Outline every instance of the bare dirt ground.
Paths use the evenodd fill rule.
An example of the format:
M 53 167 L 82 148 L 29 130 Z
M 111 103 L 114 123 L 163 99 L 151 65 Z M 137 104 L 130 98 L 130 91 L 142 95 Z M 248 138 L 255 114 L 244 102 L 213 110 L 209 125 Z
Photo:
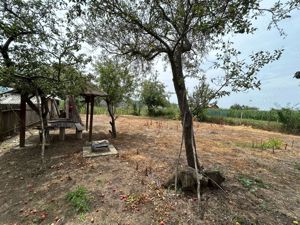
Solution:
M 100 157 L 88 159 L 82 157 L 82 147 L 87 139 L 87 134 L 83 134 L 83 140 L 75 140 L 74 130 L 67 131 L 66 141 L 58 141 L 58 132 L 51 134 L 51 143 L 46 150 L 46 170 L 41 170 L 40 152 L 37 131 L 29 130 L 27 142 L 35 144 L 22 149 L 17 149 L 18 137 L 12 138 L 0 144 L 0 223 L 5 225 L 20 224 L 105 224 L 136 225 L 140 224 L 193 225 L 245 224 L 280 225 L 300 223 L 300 137 L 258 130 L 247 127 L 234 127 L 194 122 L 198 153 L 204 167 L 221 170 L 226 177 L 222 190 L 209 191 L 203 194 L 200 210 L 195 197 L 176 193 L 172 190 L 162 189 L 161 184 L 175 172 L 175 164 L 181 141 L 181 129 L 179 121 L 123 116 L 117 119 L 118 139 L 111 140 L 109 134 L 108 116 L 96 116 L 93 140 L 109 139 L 119 152 L 119 156 Z M 91 211 L 85 214 L 76 214 L 66 199 L 66 194 L 78 186 L 84 186 L 89 190 L 91 202 Z M 250 147 L 252 143 L 257 143 L 270 138 L 281 139 L 288 146 L 272 153 L 271 149 L 265 150 Z M 184 153 L 180 165 L 185 166 Z

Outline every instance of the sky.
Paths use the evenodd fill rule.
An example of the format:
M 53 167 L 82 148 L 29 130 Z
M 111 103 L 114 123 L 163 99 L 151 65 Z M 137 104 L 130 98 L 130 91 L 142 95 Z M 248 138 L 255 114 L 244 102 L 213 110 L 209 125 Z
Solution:
M 259 109 L 268 110 L 272 108 L 291 107 L 300 108 L 300 80 L 293 78 L 296 71 L 300 71 L 300 11 L 294 11 L 290 19 L 280 22 L 280 27 L 283 28 L 287 36 L 283 38 L 276 29 L 268 30 L 267 29 L 269 19 L 266 17 L 255 22 L 255 25 L 258 29 L 254 35 L 240 35 L 229 39 L 234 42 L 234 46 L 242 52 L 242 58 L 247 58 L 248 55 L 259 50 L 267 50 L 271 51 L 277 49 L 283 48 L 284 50 L 283 54 L 279 60 L 267 65 L 258 73 L 258 77 L 262 84 L 260 90 L 249 90 L 245 92 L 233 93 L 218 100 L 219 107 L 224 108 L 228 108 L 234 104 L 238 104 L 258 107 Z M 159 78 L 166 86 L 168 92 L 172 93 L 170 99 L 171 102 L 177 103 L 176 95 L 174 94 L 174 90 L 170 68 L 164 69 L 162 63 L 157 63 L 156 69 L 159 74 Z M 196 83 L 195 80 L 188 80 L 187 78 L 186 82 L 188 90 L 192 91 Z M 207 76 L 208 78 L 214 73 L 207 71 Z

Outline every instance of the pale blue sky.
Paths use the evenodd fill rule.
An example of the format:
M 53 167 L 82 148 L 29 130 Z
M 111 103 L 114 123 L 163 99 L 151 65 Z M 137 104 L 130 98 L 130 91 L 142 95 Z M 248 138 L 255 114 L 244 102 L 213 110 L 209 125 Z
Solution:
M 285 38 L 281 37 L 276 29 L 269 31 L 267 30 L 268 18 L 263 18 L 255 23 L 259 30 L 253 35 L 239 35 L 230 40 L 235 41 L 235 47 L 239 49 L 245 57 L 253 52 L 260 50 L 272 50 L 280 48 L 284 48 L 285 50 L 282 56 L 278 61 L 266 66 L 259 72 L 258 77 L 261 81 L 261 90 L 249 90 L 245 92 L 233 93 L 229 96 L 224 97 L 217 102 L 220 107 L 227 108 L 236 103 L 241 104 L 258 107 L 261 109 L 268 109 L 276 107 L 284 107 L 288 105 L 295 106 L 300 103 L 300 97 L 298 97 L 300 92 L 300 80 L 296 80 L 293 76 L 296 71 L 300 70 L 300 11 L 296 11 L 292 13 L 292 17 L 289 19 L 280 23 L 280 26 L 283 28 L 287 35 Z M 160 65 L 156 68 L 160 74 L 159 79 L 166 84 L 168 91 L 175 93 L 174 91 L 170 69 L 167 68 L 166 72 Z M 191 91 L 196 81 L 187 80 L 187 88 Z M 170 99 L 173 102 L 178 102 L 174 93 Z M 210 74 L 208 71 L 208 78 Z

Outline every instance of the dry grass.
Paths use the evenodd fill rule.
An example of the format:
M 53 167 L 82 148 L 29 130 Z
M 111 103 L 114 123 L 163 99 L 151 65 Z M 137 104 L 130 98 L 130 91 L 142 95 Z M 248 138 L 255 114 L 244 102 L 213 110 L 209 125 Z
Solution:
M 176 158 L 181 140 L 181 127 L 179 121 L 153 119 L 129 116 L 122 116 L 117 120 L 118 138 L 112 141 L 108 135 L 109 123 L 109 118 L 105 116 L 95 116 L 94 139 L 109 139 L 119 151 L 119 157 L 84 159 L 81 154 L 81 148 L 88 136 L 84 133 L 84 140 L 74 140 L 74 131 L 70 131 L 65 142 L 59 142 L 57 134 L 53 135 L 53 141 L 46 151 L 47 165 L 47 172 L 39 171 L 39 150 L 36 146 L 22 150 L 12 150 L 11 146 L 17 144 L 11 141 L 1 144 L 0 161 L 1 172 L 0 177 L 0 218 L 1 224 L 47 224 L 63 219 L 65 224 L 89 224 L 92 219 L 95 224 L 158 224 L 163 221 L 167 224 L 237 224 L 291 224 L 295 220 L 300 220 L 300 171 L 295 168 L 295 163 L 300 162 L 300 137 L 263 131 L 244 127 L 235 127 L 198 123 L 194 124 L 196 134 L 198 154 L 204 167 L 222 170 L 226 177 L 224 188 L 225 192 L 221 191 L 208 192 L 203 195 L 203 200 L 200 215 L 194 196 L 177 195 L 172 191 L 162 189 L 159 185 L 174 172 Z M 81 217 L 73 212 L 65 199 L 66 193 L 78 186 L 83 186 L 88 189 L 92 198 L 91 211 Z M 266 140 L 272 138 L 280 139 L 287 144 L 287 149 L 275 150 L 274 155 L 271 149 L 267 150 L 251 148 L 251 143 Z M 251 191 L 239 181 L 239 177 L 261 180 L 266 188 L 259 187 Z M 36 143 L 37 135 L 32 133 L 28 140 Z M 185 165 L 184 156 L 181 161 L 181 165 Z

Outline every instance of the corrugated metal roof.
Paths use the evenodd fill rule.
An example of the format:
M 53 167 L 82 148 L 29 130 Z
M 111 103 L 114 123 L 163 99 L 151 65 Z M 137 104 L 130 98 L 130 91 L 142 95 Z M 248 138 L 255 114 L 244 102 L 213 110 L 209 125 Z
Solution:
M 0 95 L 0 104 L 3 105 L 19 105 L 21 101 L 21 97 L 20 94 L 14 93 L 5 93 Z M 37 104 L 37 101 L 35 97 L 34 97 L 31 99 L 34 104 Z
M 0 94 L 8 92 L 14 89 L 12 89 L 12 88 L 0 86 Z

